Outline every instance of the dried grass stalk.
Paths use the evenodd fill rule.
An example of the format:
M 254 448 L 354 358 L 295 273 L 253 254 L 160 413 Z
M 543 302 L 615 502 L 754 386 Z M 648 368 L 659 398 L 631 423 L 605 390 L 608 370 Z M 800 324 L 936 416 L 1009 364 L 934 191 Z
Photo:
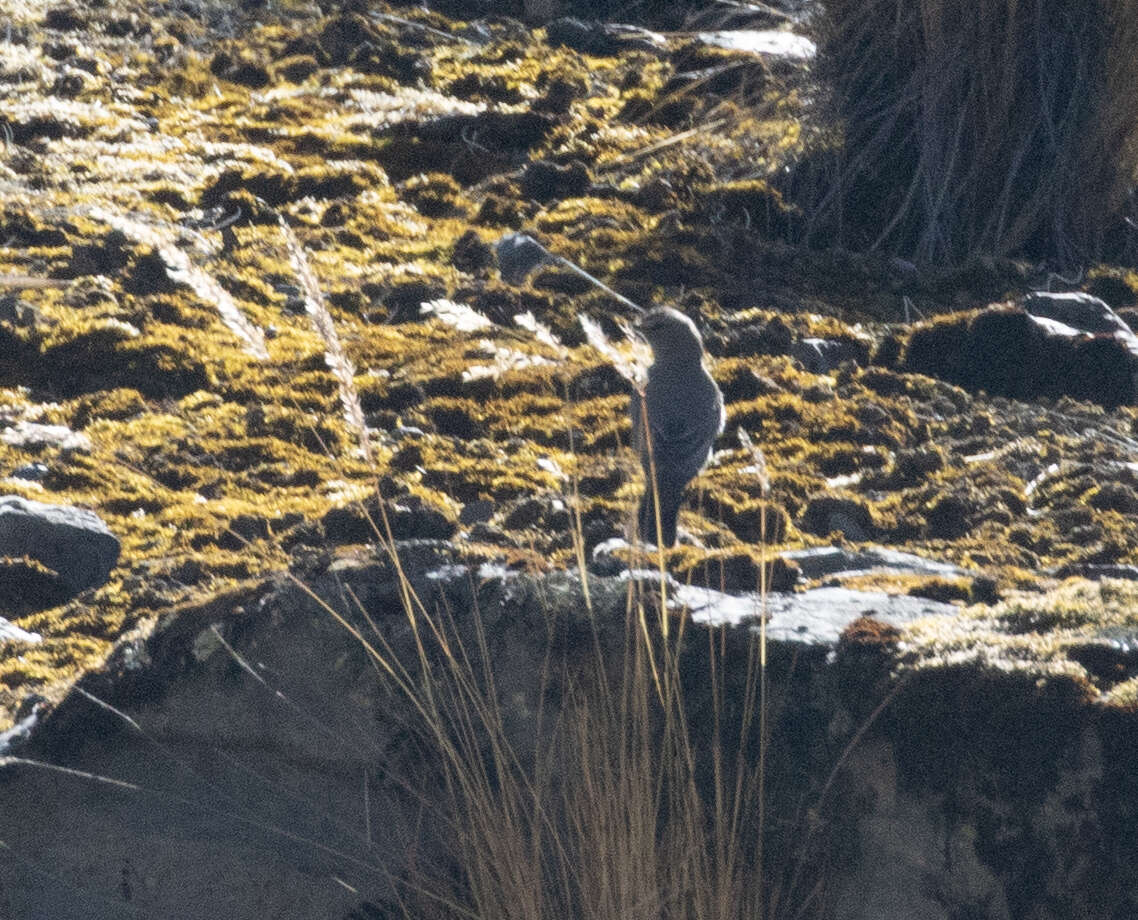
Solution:
M 168 275 L 173 281 L 186 284 L 204 301 L 213 305 L 218 311 L 223 323 L 243 342 L 248 353 L 259 360 L 268 360 L 269 356 L 262 330 L 244 315 L 230 294 L 207 272 L 195 264 L 171 231 L 136 218 L 100 207 L 92 207 L 84 211 L 87 215 L 118 230 L 132 240 L 151 247 L 162 259 Z
M 344 351 L 333 320 L 328 310 L 318 281 L 308 261 L 305 251 L 287 223 L 281 218 L 279 222 L 293 270 L 301 284 L 304 295 L 305 309 L 314 328 L 325 344 L 325 363 L 337 381 L 340 399 L 345 419 L 350 427 L 356 431 L 364 458 L 371 460 L 371 450 L 363 408 L 354 382 L 355 372 L 354 366 Z

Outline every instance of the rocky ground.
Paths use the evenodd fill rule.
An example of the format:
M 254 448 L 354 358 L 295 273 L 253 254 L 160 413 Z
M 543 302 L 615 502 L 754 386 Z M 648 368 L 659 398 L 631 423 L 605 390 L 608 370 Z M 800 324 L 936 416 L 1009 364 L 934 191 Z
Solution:
M 0 471 L 5 495 L 93 509 L 122 543 L 108 582 L 62 603 L 57 574 L 30 555 L 4 560 L 0 586 L 11 627 L 0 647 L 0 732 L 35 700 L 57 700 L 77 674 L 102 662 L 114 643 L 178 604 L 198 603 L 271 572 L 325 565 L 333 550 L 372 539 L 357 503 L 380 490 L 392 503 L 396 536 L 452 539 L 464 557 L 536 572 L 573 566 L 576 511 L 586 552 L 622 533 L 641 486 L 628 443 L 628 384 L 584 338 L 578 317 L 588 314 L 615 339 L 626 308 L 556 265 L 516 285 L 499 277 L 492 246 L 507 232 L 523 230 L 640 304 L 673 303 L 698 321 L 727 401 L 728 428 L 680 523 L 687 535 L 668 560 L 678 578 L 753 591 L 760 554 L 762 480 L 734 432 L 743 427 L 764 453 L 771 482 L 768 540 L 776 550 L 879 544 L 958 566 L 959 575 L 862 572 L 845 584 L 959 604 L 960 615 L 916 623 L 897 639 L 912 667 L 971 662 L 1070 681 L 1085 697 L 1128 709 L 1138 701 L 1135 589 L 1122 580 L 1138 574 L 1138 466 L 1132 368 L 1110 335 L 1078 338 L 1083 364 L 1057 358 L 1013 302 L 1031 288 L 1073 286 L 1033 265 L 988 263 L 950 272 L 792 245 L 802 216 L 778 191 L 788 169 L 826 145 L 808 58 L 720 48 L 693 31 L 612 30 L 450 10 L 455 19 L 411 5 L 183 2 L 71 4 L 2 1 L 8 25 L 0 39 L 0 341 Z M 279 220 L 290 226 L 324 293 L 369 426 L 368 457 L 344 412 L 327 340 L 312 323 Z M 1134 273 L 1103 265 L 1074 280 L 1126 317 L 1138 289 Z M 527 312 L 550 334 L 535 335 L 514 320 Z M 785 562 L 777 586 L 790 588 L 798 569 Z M 786 16 L 746 24 L 787 29 Z M 1036 358 L 1054 373 L 1024 370 Z

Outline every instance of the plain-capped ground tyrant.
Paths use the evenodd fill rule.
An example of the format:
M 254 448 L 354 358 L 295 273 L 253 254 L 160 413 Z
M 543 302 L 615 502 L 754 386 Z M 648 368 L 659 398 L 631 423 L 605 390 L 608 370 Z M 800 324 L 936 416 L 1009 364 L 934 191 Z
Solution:
M 678 512 L 685 488 L 707 463 L 715 439 L 723 429 L 725 418 L 722 394 L 705 366 L 702 340 L 693 322 L 683 314 L 673 308 L 657 308 L 645 313 L 636 328 L 652 348 L 654 359 L 648 371 L 642 399 L 639 393 L 634 393 L 631 404 L 633 444 L 637 448 L 646 477 L 646 488 L 639 507 L 638 520 L 639 532 L 642 539 L 669 547 L 675 543 Z M 651 479 L 653 467 L 659 503 L 659 534 L 657 530 L 656 502 Z M 644 417 L 646 413 L 652 452 L 645 434 Z

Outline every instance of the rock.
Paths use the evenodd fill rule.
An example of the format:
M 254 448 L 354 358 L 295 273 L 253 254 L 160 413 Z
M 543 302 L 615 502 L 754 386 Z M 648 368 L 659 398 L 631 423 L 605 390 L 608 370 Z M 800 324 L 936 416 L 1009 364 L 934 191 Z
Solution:
M 522 233 L 510 233 L 500 239 L 494 248 L 502 279 L 509 284 L 520 284 L 536 268 L 553 260 L 552 256 L 544 247 L 529 235 Z
M 780 557 L 796 565 L 801 571 L 803 577 L 809 580 L 831 575 L 853 576 L 877 572 L 886 572 L 901 575 L 927 575 L 947 577 L 962 577 L 970 573 L 954 565 L 883 547 L 870 546 L 854 550 L 841 547 L 814 547 L 780 553 Z
M 1024 301 L 1024 307 L 1031 316 L 1052 319 L 1073 330 L 1094 334 L 1105 334 L 1116 338 L 1128 347 L 1132 354 L 1138 355 L 1138 338 L 1130 328 L 1106 302 L 1097 297 L 1079 292 L 1060 293 L 1039 291 L 1028 294 Z
M 19 617 L 62 605 L 75 595 L 75 591 L 59 575 L 36 560 L 26 557 L 14 558 L 0 555 L 0 609 L 10 616 Z
M 764 605 L 768 615 L 767 634 L 769 640 L 815 647 L 832 647 L 837 645 L 845 629 L 861 617 L 868 616 L 894 627 L 900 626 L 926 616 L 955 614 L 957 608 L 952 605 L 923 598 L 879 592 L 851 590 L 839 587 L 824 587 L 797 593 L 771 592 Z M 755 594 L 731 595 L 694 585 L 677 585 L 670 589 L 675 602 L 689 609 L 695 622 L 708 625 L 738 625 L 752 622 L 763 605 Z
M 1033 313 L 1021 308 L 993 308 L 969 314 L 958 314 L 920 326 L 911 333 L 901 364 L 903 370 L 939 377 L 969 389 L 1024 400 L 1065 395 L 1111 407 L 1133 403 L 1138 392 L 1138 340 L 1121 319 L 1102 302 L 1088 296 L 1037 294 L 1028 299 Z M 1091 330 L 1077 328 L 1056 317 L 1091 326 Z
M 64 451 L 76 451 L 89 452 L 92 446 L 88 437 L 80 432 L 75 432 L 63 425 L 48 425 L 22 420 L 0 433 L 0 441 L 10 446 L 26 450 L 41 450 L 45 448 L 53 448 Z
M 812 497 L 802 513 L 799 525 L 806 532 L 824 536 L 836 531 L 842 533 L 846 538 L 856 542 L 871 540 L 878 530 L 873 520 L 870 510 L 862 501 L 852 498 L 841 498 L 828 495 Z
M 522 193 L 528 198 L 544 203 L 554 199 L 561 199 L 581 196 L 587 191 L 591 182 L 590 174 L 586 165 L 578 160 L 565 164 L 557 164 L 542 160 L 530 162 L 524 171 L 521 182 Z
M 487 725 L 467 697 L 449 692 L 449 669 L 468 667 L 476 680 L 458 685 L 493 713 L 494 734 L 524 771 L 536 752 L 571 739 L 561 715 L 566 696 L 589 701 L 594 656 L 613 663 L 612 681 L 640 628 L 627 615 L 628 577 L 590 577 L 588 608 L 578 579 L 562 572 L 537 579 L 490 565 L 465 565 L 442 543 L 400 544 L 401 572 L 383 558 L 340 558 L 313 569 L 305 588 L 283 577 L 176 611 L 144 638 L 128 638 L 56 708 L 18 714 L 16 727 L 0 736 L 3 753 L 132 782 L 155 794 L 143 796 L 9 760 L 0 769 L 6 797 L 0 823 L 4 902 L 18 917 L 79 916 L 108 920 L 122 911 L 91 913 L 91 896 L 120 897 L 124 878 L 148 915 L 197 916 L 372 917 L 393 896 L 412 856 L 441 864 L 455 857 L 453 822 L 433 736 L 376 659 L 393 663 L 417 700 L 432 686 L 431 713 L 455 726 L 483 769 Z M 1138 732 L 1132 715 L 1088 705 L 1068 688 L 1008 672 L 945 666 L 891 678 L 909 623 L 957 612 L 955 607 L 917 598 L 826 588 L 766 598 L 766 681 L 778 704 L 768 709 L 767 775 L 795 780 L 769 784 L 766 819 L 826 853 L 827 918 L 870 920 L 882 917 L 1036 917 L 1060 897 L 1059 915 L 1101 920 L 1132 915 L 1133 749 Z M 759 721 L 740 703 L 756 685 L 759 599 L 670 582 L 673 616 L 690 611 L 675 673 L 689 747 L 699 765 L 721 750 L 725 769 L 758 744 Z M 1116 675 L 1138 669 L 1134 629 L 1130 627 L 1074 647 L 1088 666 Z M 1097 908 L 1084 910 L 1081 847 L 1093 841 Z M 44 886 L 41 874 L 10 853 L 32 853 L 52 867 L 58 884 Z M 362 631 L 366 644 L 313 599 L 325 598 Z M 424 603 L 412 621 L 399 604 L 407 586 Z M 215 807 L 218 788 L 241 801 L 240 815 Z M 696 771 L 698 793 L 710 795 L 711 771 Z M 232 878 L 273 878 L 272 886 L 232 885 Z M 573 794 L 571 777 L 560 777 L 554 795 Z M 170 761 L 194 764 L 194 772 L 171 771 Z M 493 684 L 480 683 L 485 664 L 494 666 Z M 112 825 L 118 847 L 99 846 Z M 639 584 L 652 598 L 652 576 Z M 804 798 L 813 812 L 801 825 Z M 284 774 L 288 786 L 263 780 Z M 656 636 L 658 613 L 646 621 Z
M 105 583 L 118 558 L 121 544 L 97 515 L 88 510 L 31 501 L 15 496 L 0 497 L 0 557 L 28 557 L 51 569 L 75 593 Z
M 16 469 L 10 474 L 12 479 L 19 479 L 30 482 L 38 482 L 42 480 L 47 476 L 49 469 L 44 463 L 36 463 L 26 464 Z

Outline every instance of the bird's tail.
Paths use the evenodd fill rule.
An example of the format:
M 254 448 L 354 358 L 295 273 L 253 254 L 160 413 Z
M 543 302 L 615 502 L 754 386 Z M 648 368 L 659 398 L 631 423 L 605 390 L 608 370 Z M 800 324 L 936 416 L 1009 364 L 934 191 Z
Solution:
M 660 531 L 658 535 L 655 497 L 650 483 L 648 483 L 640 504 L 638 516 L 639 537 L 646 542 L 656 543 L 659 535 L 662 547 L 672 547 L 676 539 L 678 513 L 682 497 L 682 488 L 678 489 L 662 484 L 658 487 L 659 499 L 659 517 Z

